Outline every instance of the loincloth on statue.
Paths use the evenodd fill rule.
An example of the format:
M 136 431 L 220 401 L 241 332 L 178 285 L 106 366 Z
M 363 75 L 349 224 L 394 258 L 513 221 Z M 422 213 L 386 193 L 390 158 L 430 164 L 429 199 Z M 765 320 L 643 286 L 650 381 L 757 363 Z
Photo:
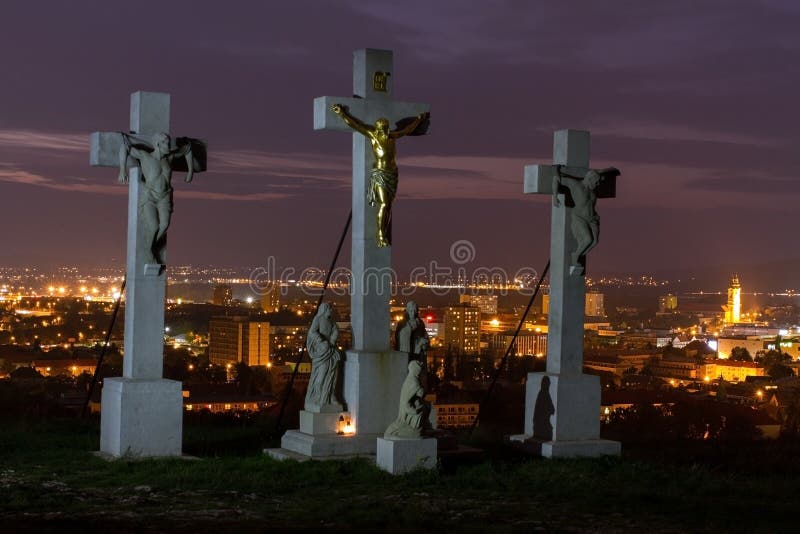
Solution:
M 398 179 L 398 170 L 372 169 L 370 177 L 370 182 L 367 195 L 367 199 L 370 205 L 374 205 L 380 201 L 376 196 L 375 191 L 376 186 L 382 187 L 386 192 L 390 203 L 397 191 Z
M 600 219 L 598 215 L 593 215 L 591 218 L 582 216 L 578 214 L 573 212 L 572 217 L 586 224 L 593 229 L 598 229 L 599 225 Z
M 141 209 L 149 205 L 153 205 L 160 210 L 166 207 L 170 213 L 173 211 L 173 190 L 171 187 L 164 191 L 159 192 L 143 186 L 140 190 L 140 194 L 138 208 Z

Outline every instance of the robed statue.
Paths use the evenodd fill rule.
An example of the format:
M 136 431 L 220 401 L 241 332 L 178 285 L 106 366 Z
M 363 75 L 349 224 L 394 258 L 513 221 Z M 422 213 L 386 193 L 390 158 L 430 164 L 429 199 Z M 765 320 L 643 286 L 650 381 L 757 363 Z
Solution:
M 387 429 L 384 434 L 384 438 L 400 438 L 413 439 L 423 437 L 432 432 L 432 426 L 429 421 L 431 409 L 430 403 L 424 400 L 425 390 L 422 381 L 422 374 L 424 370 L 424 364 L 417 360 L 412 360 L 408 365 L 408 373 L 401 389 L 399 404 L 398 417 Z
M 418 315 L 418 305 L 413 301 L 409 301 L 406 306 L 406 310 L 403 319 L 398 323 L 395 334 L 396 350 L 408 353 L 414 358 L 426 363 L 426 352 L 429 346 L 429 337 L 424 322 Z
M 342 411 L 343 405 L 337 400 L 336 393 L 340 363 L 342 359 L 342 353 L 336 345 L 339 332 L 333 317 L 333 310 L 330 304 L 323 302 L 320 306 L 313 320 L 308 332 L 306 344 L 308 354 L 311 360 L 312 368 L 305 400 L 305 410 L 316 412 L 329 412 Z

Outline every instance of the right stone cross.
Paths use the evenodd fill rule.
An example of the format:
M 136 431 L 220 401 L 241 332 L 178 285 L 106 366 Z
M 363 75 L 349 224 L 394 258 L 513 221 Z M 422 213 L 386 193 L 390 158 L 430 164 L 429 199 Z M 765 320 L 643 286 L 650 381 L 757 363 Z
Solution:
M 599 439 L 600 423 L 600 384 L 597 376 L 583 374 L 583 352 L 585 293 L 585 254 L 598 243 L 599 219 L 595 211 L 596 198 L 614 198 L 618 170 L 614 168 L 595 170 L 589 168 L 590 135 L 588 131 L 568 130 L 555 131 L 553 165 L 531 165 L 525 167 L 524 193 L 552 194 L 550 268 L 550 298 L 546 373 L 531 373 L 527 376 L 525 434 L 511 437 L 513 441 L 538 444 L 537 450 L 544 456 L 595 456 L 620 453 L 619 443 Z
M 590 135 L 588 131 L 566 129 L 555 131 L 552 165 L 529 165 L 525 167 L 524 192 L 552 195 L 550 269 L 550 301 L 548 347 L 561 348 L 558 352 L 548 349 L 547 371 L 558 373 L 565 367 L 580 374 L 582 367 L 583 317 L 585 306 L 585 254 L 596 245 L 599 237 L 599 218 L 595 211 L 595 198 L 615 198 L 617 171 L 613 168 L 597 170 L 589 169 Z M 560 358 L 550 358 L 553 353 L 560 354 Z

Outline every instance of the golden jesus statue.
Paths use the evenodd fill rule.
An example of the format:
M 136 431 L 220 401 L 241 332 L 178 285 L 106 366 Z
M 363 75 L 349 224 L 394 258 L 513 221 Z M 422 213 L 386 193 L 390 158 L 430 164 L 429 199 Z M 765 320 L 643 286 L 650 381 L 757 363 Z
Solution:
M 399 129 L 389 131 L 389 121 L 385 118 L 376 119 L 374 126 L 367 125 L 349 113 L 346 106 L 335 104 L 331 108 L 349 127 L 365 136 L 370 142 L 374 157 L 374 162 L 370 177 L 370 184 L 366 195 L 370 205 L 378 205 L 377 222 L 377 239 L 379 247 L 391 246 L 391 213 L 392 203 L 396 194 L 398 181 L 398 171 L 396 159 L 395 139 L 413 133 L 429 116 L 428 112 L 421 113 L 409 124 Z

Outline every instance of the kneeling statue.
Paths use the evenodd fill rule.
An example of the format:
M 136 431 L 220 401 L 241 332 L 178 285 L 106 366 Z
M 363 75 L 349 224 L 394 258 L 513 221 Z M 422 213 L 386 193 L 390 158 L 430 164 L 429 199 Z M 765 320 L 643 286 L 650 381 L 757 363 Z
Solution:
M 423 437 L 431 432 L 432 428 L 429 420 L 431 408 L 431 404 L 424 400 L 425 391 L 421 379 L 423 364 L 417 360 L 413 360 L 408 365 L 408 374 L 401 388 L 398 417 L 388 428 L 384 434 L 384 438 L 400 438 L 413 439 Z

